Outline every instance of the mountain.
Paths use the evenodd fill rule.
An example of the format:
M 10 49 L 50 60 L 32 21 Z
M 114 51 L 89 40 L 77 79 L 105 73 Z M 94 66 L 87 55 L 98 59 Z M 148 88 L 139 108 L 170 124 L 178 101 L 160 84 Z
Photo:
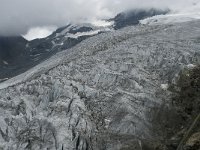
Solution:
M 0 40 L 0 81 L 4 81 L 3 80 L 17 75 L 27 70 L 43 61 L 47 59 L 51 56 L 60 51 L 68 49 L 74 46 L 84 40 L 92 36 L 105 32 L 107 32 L 109 29 L 106 28 L 96 27 L 89 24 L 75 25 L 73 25 L 69 24 L 69 25 L 58 29 L 51 35 L 49 37 L 41 39 L 37 39 L 32 41 L 26 41 L 24 38 L 20 37 L 1 37 Z
M 199 136 L 199 82 L 200 44 L 199 36 L 200 32 L 200 21 L 196 20 L 191 22 L 166 24 L 146 26 L 130 26 L 112 32 L 108 32 L 94 36 L 85 40 L 68 50 L 59 52 L 26 72 L 4 82 L 0 84 L 0 147 L 5 150 L 13 149 L 56 150 L 127 150 L 131 149 L 140 150 L 164 150 L 174 150 L 182 148 L 189 150 L 199 146 L 198 142 Z M 58 36 L 64 36 L 59 32 Z
M 58 52 L 71 48 L 87 38 L 106 32 L 109 32 L 115 29 L 120 29 L 120 28 L 132 25 L 138 25 L 139 21 L 140 20 L 151 16 L 168 13 L 166 11 L 154 9 L 146 10 L 137 9 L 139 10 L 135 10 L 118 14 L 114 19 L 107 20 L 115 23 L 113 25 L 104 27 L 99 27 L 89 24 L 69 24 L 56 30 L 56 31 L 46 38 L 33 40 L 34 41 L 27 41 L 21 37 L 4 37 L 0 38 L 0 82 L 24 72 L 52 56 Z
M 114 29 L 119 29 L 127 26 L 134 25 L 138 25 L 140 22 L 139 21 L 144 19 L 147 18 L 158 15 L 164 15 L 168 13 L 169 11 L 170 10 L 165 10 L 155 9 L 151 8 L 153 9 L 138 9 L 132 10 L 125 12 L 119 13 L 115 18 L 111 19 L 110 20 L 110 21 L 114 21 Z

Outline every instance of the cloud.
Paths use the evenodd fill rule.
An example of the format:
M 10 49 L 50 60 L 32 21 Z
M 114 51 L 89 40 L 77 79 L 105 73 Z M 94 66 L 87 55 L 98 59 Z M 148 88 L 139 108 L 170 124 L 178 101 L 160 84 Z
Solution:
M 193 6 L 198 3 L 199 0 L 138 0 L 0 0 L 0 35 L 6 36 L 24 34 L 28 32 L 28 30 L 34 27 L 54 26 L 59 27 L 65 25 L 70 22 L 79 22 L 92 21 L 104 18 L 108 18 L 113 16 L 120 12 L 128 9 L 141 8 L 147 8 L 151 7 L 160 8 L 169 8 L 175 11 L 189 11 L 193 10 Z
M 43 38 L 49 36 L 52 32 L 56 30 L 56 27 L 52 26 L 53 27 L 49 26 L 45 26 L 43 27 L 36 27 L 32 28 L 29 30 L 28 31 L 25 35 L 23 35 L 24 38 L 28 40 L 32 40 L 38 38 Z

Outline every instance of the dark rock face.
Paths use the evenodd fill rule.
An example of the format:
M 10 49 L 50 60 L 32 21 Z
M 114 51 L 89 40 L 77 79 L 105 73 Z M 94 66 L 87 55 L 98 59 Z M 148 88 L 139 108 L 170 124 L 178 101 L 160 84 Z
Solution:
M 119 29 L 127 26 L 134 25 L 138 25 L 140 20 L 150 17 L 158 15 L 165 14 L 169 12 L 169 10 L 149 9 L 151 10 L 146 9 L 148 10 L 138 9 L 139 10 L 135 9 L 137 10 L 127 11 L 129 12 L 124 12 L 119 14 L 113 19 L 110 20 L 113 21 L 114 21 L 114 27 L 115 29 Z
M 29 57 L 28 51 L 26 48 L 28 41 L 27 41 L 22 37 L 0 37 L 0 83 L 4 78 L 8 78 L 11 76 L 16 75 L 18 71 L 19 71 L 24 68 L 21 66 L 24 66 L 25 71 L 26 69 L 26 64 L 30 62 L 28 55 Z
M 26 55 L 25 47 L 27 43 L 27 41 L 22 37 L 0 37 L 0 64 L 4 63 L 2 62 L 4 61 L 8 63 L 12 63 L 16 61 L 14 60 L 17 60 L 17 57 L 19 57 L 23 55 Z

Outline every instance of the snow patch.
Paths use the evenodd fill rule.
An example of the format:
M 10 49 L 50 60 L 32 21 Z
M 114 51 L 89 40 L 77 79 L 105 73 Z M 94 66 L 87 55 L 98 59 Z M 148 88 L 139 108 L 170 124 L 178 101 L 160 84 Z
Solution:
M 188 64 L 187 67 L 188 69 L 192 69 L 196 67 L 196 65 L 192 64 Z
M 167 84 L 161 84 L 161 89 L 166 90 L 168 89 L 169 85 Z
M 8 62 L 3 60 L 3 63 L 6 65 L 10 64 Z
M 78 39 L 76 38 L 83 36 L 90 36 L 98 34 L 101 30 L 95 30 L 95 31 L 81 32 L 75 33 L 77 34 L 72 34 L 68 33 L 65 37 L 74 38 Z
M 105 127 L 108 128 L 110 123 L 111 123 L 111 120 L 109 119 L 104 119 L 105 123 Z

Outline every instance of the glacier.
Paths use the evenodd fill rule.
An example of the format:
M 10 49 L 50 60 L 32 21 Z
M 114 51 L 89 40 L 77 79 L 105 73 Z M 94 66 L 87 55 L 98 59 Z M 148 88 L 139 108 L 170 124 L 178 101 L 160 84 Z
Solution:
M 167 90 L 167 86 L 176 79 L 180 71 L 187 66 L 199 65 L 200 61 L 200 20 L 190 21 L 190 22 L 166 24 L 131 26 L 116 31 L 103 33 L 87 39 L 75 46 L 65 51 L 60 52 L 24 73 L 10 79 L 0 84 L 0 149 L 9 150 L 27 150 L 25 149 L 42 150 L 111 150 L 136 149 L 136 150 L 145 149 L 146 141 L 154 141 L 159 140 L 162 136 L 161 129 L 154 130 L 153 113 L 155 109 L 161 114 L 163 104 L 170 107 L 170 91 Z

